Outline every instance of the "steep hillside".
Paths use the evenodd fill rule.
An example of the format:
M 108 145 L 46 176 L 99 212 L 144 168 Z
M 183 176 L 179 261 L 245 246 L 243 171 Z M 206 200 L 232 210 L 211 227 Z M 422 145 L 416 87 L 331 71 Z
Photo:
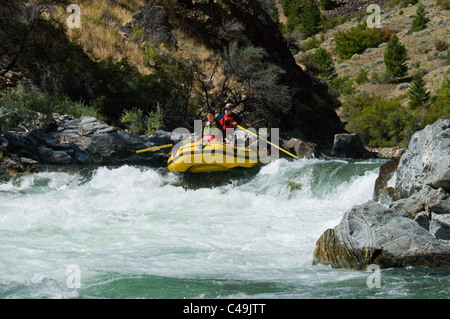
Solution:
M 237 43 L 241 47 L 251 46 L 264 49 L 268 62 L 273 64 L 280 68 L 283 73 L 280 78 L 281 82 L 286 85 L 293 94 L 292 99 L 288 106 L 275 105 L 270 108 L 266 108 L 265 114 L 258 114 L 261 108 L 249 107 L 245 102 L 245 96 L 231 98 L 231 102 L 236 102 L 243 107 L 244 112 L 257 113 L 258 117 L 265 116 L 267 125 L 280 127 L 285 131 L 300 131 L 306 139 L 316 142 L 325 148 L 330 147 L 335 133 L 342 132 L 341 124 L 334 110 L 338 105 L 336 100 L 328 92 L 326 86 L 307 74 L 296 64 L 283 36 L 274 22 L 258 1 L 234 1 L 224 0 L 215 2 L 193 1 L 150 1 L 147 5 L 145 11 L 153 10 L 158 6 L 164 7 L 167 11 L 170 23 L 177 34 L 182 34 L 181 38 L 189 37 L 195 39 L 208 49 L 213 51 L 217 55 L 221 55 L 232 42 Z
M 436 49 L 435 42 L 439 40 L 447 42 L 450 31 L 450 11 L 441 9 L 436 5 L 436 1 L 425 2 L 428 19 L 430 20 L 426 29 L 419 32 L 409 33 L 411 22 L 418 6 L 410 5 L 404 8 L 397 6 L 386 6 L 382 8 L 381 23 L 382 28 L 389 28 L 398 35 L 400 40 L 406 47 L 408 51 L 408 75 L 410 78 L 417 69 L 422 69 L 425 74 L 424 78 L 427 86 L 434 95 L 438 89 L 449 69 L 447 62 L 447 50 L 440 52 Z M 334 38 L 336 33 L 350 29 L 360 23 L 356 17 L 351 20 L 323 34 L 326 40 L 320 45 L 332 53 L 338 76 L 347 76 L 356 77 L 361 69 L 369 71 L 369 78 L 374 74 L 383 74 L 386 70 L 383 60 L 386 47 L 384 43 L 375 48 L 367 49 L 364 53 L 354 55 L 350 60 L 340 61 L 337 55 Z M 376 92 L 381 95 L 392 97 L 403 96 L 407 87 L 404 83 L 397 84 L 393 83 L 387 84 L 367 83 L 357 87 L 362 92 Z
M 85 102 L 104 114 L 108 121 L 119 123 L 125 111 L 150 115 L 160 107 L 164 113 L 166 129 L 192 125 L 193 120 L 204 114 L 207 108 L 213 108 L 219 113 L 227 102 L 235 103 L 250 126 L 258 127 L 280 127 L 283 133 L 292 132 L 318 144 L 323 150 L 331 148 L 334 135 L 343 131 L 342 124 L 335 111 L 340 103 L 328 90 L 326 85 L 298 66 L 273 16 L 274 8 L 270 1 L 231 0 L 209 1 L 196 1 L 188 0 L 80 1 L 81 13 L 81 29 L 68 29 L 65 25 L 68 14 L 65 10 L 67 0 L 51 0 L 51 6 L 38 0 L 30 2 L 21 0 L 11 5 L 11 12 L 4 12 L 5 16 L 14 14 L 16 27 L 29 24 L 27 11 L 46 7 L 46 13 L 36 15 L 39 24 L 55 21 L 53 26 L 48 25 L 45 32 L 30 32 L 31 44 L 42 48 L 42 53 L 21 50 L 20 41 L 12 42 L 13 51 L 20 58 L 13 68 L 4 72 L 16 72 L 30 78 L 44 94 L 68 95 L 71 99 Z M 54 35 L 46 36 L 46 32 L 54 29 L 60 40 Z M 43 38 L 52 43 L 43 44 Z
M 450 3 L 444 0 L 432 1 L 398 0 L 382 1 L 335 1 L 335 7 L 330 10 L 320 10 L 324 17 L 317 33 L 309 38 L 301 34 L 296 26 L 284 32 L 289 40 L 297 62 L 306 72 L 314 73 L 322 79 L 338 97 L 343 106 L 337 112 L 347 123 L 346 130 L 361 134 L 365 143 L 375 147 L 386 146 L 406 145 L 412 133 L 442 117 L 446 118 L 450 117 L 450 105 L 448 89 L 449 67 L 449 50 L 448 34 L 450 34 Z M 396 34 L 400 43 L 406 49 L 405 74 L 395 78 L 388 74 L 385 61 L 388 40 Z M 424 82 L 421 86 L 429 93 L 429 97 L 421 107 L 410 107 L 412 79 L 417 73 L 422 74 Z M 369 16 L 373 11 L 367 12 L 368 4 L 379 4 L 381 9 L 380 28 L 371 29 L 366 25 L 367 21 L 374 22 Z M 424 25 L 418 30 L 411 30 L 413 22 L 421 5 L 424 10 Z M 342 47 L 354 49 L 358 53 L 342 54 Z M 279 6 L 284 2 L 279 0 Z

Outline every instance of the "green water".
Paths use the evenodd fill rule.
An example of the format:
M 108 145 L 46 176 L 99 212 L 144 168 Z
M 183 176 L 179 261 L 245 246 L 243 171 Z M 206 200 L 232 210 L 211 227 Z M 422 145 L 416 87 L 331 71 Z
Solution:
M 214 174 L 184 175 L 173 174 L 161 169 L 126 166 L 120 167 L 49 169 L 45 172 L 16 177 L 0 186 L 0 298 L 149 298 L 153 299 L 212 298 L 265 299 L 346 298 L 449 298 L 449 272 L 425 268 L 387 269 L 380 272 L 380 288 L 368 288 L 369 272 L 341 270 L 323 266 L 311 266 L 316 241 L 324 231 L 337 225 L 346 211 L 354 205 L 363 203 L 372 198 L 374 185 L 381 161 L 329 161 L 311 160 L 289 161 L 284 159 L 259 168 Z

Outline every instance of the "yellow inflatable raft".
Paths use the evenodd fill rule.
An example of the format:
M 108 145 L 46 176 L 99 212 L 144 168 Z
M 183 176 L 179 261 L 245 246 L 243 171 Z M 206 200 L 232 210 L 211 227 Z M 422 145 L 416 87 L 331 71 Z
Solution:
M 239 167 L 246 168 L 250 168 L 259 164 L 258 155 L 256 151 L 249 148 L 242 148 L 229 145 L 216 141 L 207 142 L 201 141 L 191 141 L 178 149 L 170 158 L 168 162 L 168 169 L 172 172 L 190 172 L 194 173 L 209 172 L 223 171 Z

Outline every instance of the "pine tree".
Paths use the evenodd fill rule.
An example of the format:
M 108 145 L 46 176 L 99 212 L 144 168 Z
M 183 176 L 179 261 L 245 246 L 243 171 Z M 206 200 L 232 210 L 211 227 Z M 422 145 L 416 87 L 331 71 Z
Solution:
M 420 70 L 413 76 L 412 80 L 411 85 L 409 89 L 409 93 L 410 97 L 409 106 L 412 110 L 414 110 L 420 107 L 427 107 L 430 99 L 430 93 L 426 90 L 425 83 Z
M 306 0 L 302 8 L 300 18 L 300 31 L 304 36 L 309 37 L 319 32 L 320 26 L 322 22 L 322 16 L 318 5 L 316 0 Z
M 314 73 L 318 74 L 322 79 L 326 80 L 331 79 L 336 76 L 334 65 L 332 58 L 328 51 L 323 48 L 318 48 L 315 52 L 308 57 L 309 65 Z
M 296 14 L 298 13 L 298 9 L 301 7 L 302 1 L 303 0 L 283 0 L 282 3 L 282 7 L 284 15 L 287 17 L 291 16 L 292 14 Z
M 425 7 L 420 3 L 417 8 L 415 17 L 414 18 L 412 22 L 410 31 L 413 32 L 424 30 L 427 27 L 428 19 L 426 16 Z
M 301 14 L 302 5 L 302 1 L 300 0 L 285 0 L 283 3 L 283 10 L 287 18 L 286 28 L 290 31 L 296 28 L 300 23 L 299 19 Z
M 401 78 L 401 77 L 405 76 L 408 70 L 406 63 L 407 55 L 407 51 L 405 46 L 400 43 L 398 36 L 394 34 L 389 40 L 387 46 L 384 56 L 384 62 L 386 66 L 386 70 L 387 74 L 391 76 L 395 79 Z

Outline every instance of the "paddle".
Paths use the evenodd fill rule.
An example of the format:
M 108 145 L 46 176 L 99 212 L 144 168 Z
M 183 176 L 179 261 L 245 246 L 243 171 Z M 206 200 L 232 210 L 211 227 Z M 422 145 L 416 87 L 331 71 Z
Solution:
M 268 141 L 266 141 L 269 145 L 273 146 L 278 149 L 291 156 L 295 158 L 296 159 L 298 159 L 298 157 L 287 151 L 272 143 Z M 248 130 L 247 130 L 241 126 L 237 125 L 237 127 L 252 135 L 257 138 L 259 138 L 258 135 Z
M 141 154 L 139 153 L 149 152 L 151 151 L 163 149 L 173 147 L 173 144 L 169 144 L 169 145 L 160 146 L 147 149 L 140 150 L 135 153 Z

